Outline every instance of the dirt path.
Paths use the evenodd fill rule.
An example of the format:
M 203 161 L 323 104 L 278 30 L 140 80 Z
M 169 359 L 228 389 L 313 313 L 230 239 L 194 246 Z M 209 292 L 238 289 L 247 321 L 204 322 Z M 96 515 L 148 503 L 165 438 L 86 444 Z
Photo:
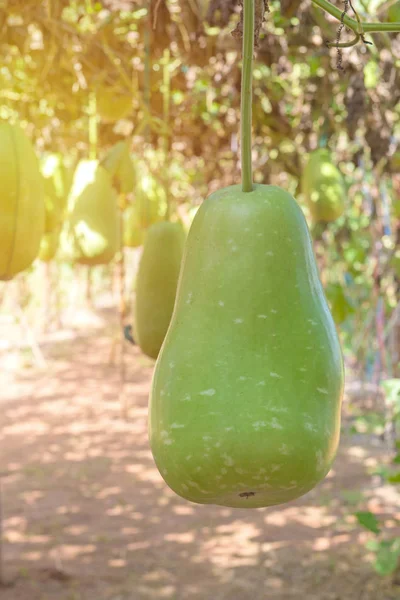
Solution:
M 381 511 L 393 511 L 398 498 L 391 498 L 385 489 L 372 486 L 366 469 L 383 455 L 380 445 L 366 447 L 343 437 L 341 449 L 332 473 L 321 485 L 299 501 L 278 508 L 250 511 L 198 506 L 179 499 L 164 484 L 153 463 L 147 440 L 147 398 L 153 364 L 129 346 L 126 391 L 131 409 L 128 422 L 121 419 L 118 393 L 119 369 L 109 365 L 110 339 L 106 330 L 92 331 L 82 336 L 43 347 L 50 366 L 45 373 L 31 368 L 14 377 L 3 372 L 0 382 L 1 468 L 5 522 L 5 573 L 12 586 L 0 588 L 0 600 L 144 600 L 153 598 L 175 600 L 289 600 L 301 597 L 307 600 L 399 600 L 400 588 L 374 574 L 360 540 L 365 540 L 349 515 L 362 490 L 367 490 Z

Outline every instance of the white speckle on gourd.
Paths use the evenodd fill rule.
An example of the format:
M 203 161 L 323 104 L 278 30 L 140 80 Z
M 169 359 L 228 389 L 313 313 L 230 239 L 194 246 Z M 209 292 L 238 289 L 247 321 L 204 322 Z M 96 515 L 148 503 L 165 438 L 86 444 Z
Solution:
M 274 256 L 274 252 L 270 251 L 268 251 L 264 254 L 266 254 L 266 256 Z
M 169 439 L 171 438 L 166 438 L 164 439 L 163 440 L 163 444 L 166 445 L 171 445 L 173 444 L 173 440 Z
M 224 476 L 225 473 L 226 475 L 228 471 L 226 470 L 228 469 L 223 468 L 222 467 L 221 472 Z
M 192 300 L 193 296 L 193 292 L 189 292 L 188 296 L 187 297 L 186 304 L 190 304 L 190 303 Z
M 172 370 L 175 366 L 175 363 L 171 361 L 169 364 L 169 366 Z
M 199 466 L 197 467 L 196 467 L 195 471 L 198 472 L 200 472 L 202 469 L 203 468 Z
M 270 377 L 281 379 L 283 379 L 281 378 L 283 377 L 275 372 L 270 372 Z
M 244 376 L 241 376 L 237 379 L 240 381 L 246 381 L 247 379 L 248 378 Z
M 296 484 L 292 484 L 288 486 L 280 486 L 278 487 L 282 490 L 289 490 L 293 489 L 298 485 Z
M 200 392 L 200 395 L 205 396 L 214 396 L 216 392 L 216 390 L 212 388 L 209 389 L 205 390 L 204 390 Z
M 263 380 L 259 382 L 255 385 L 260 386 L 265 386 L 266 384 L 267 383 Z
M 308 322 L 314 326 L 316 326 L 318 323 L 312 319 L 308 319 Z
M 322 452 L 323 451 L 319 450 L 317 451 L 316 451 L 315 455 L 317 462 L 317 468 L 320 469 L 321 469 L 323 465 L 323 461 Z
M 328 390 L 326 388 L 322 388 L 318 387 L 317 390 L 319 392 L 326 395 L 328 394 Z
M 220 487 L 218 488 L 222 489 L 226 489 L 227 485 L 226 484 L 222 484 L 218 486 Z
M 281 469 L 282 465 L 278 464 L 274 464 L 272 465 L 271 466 L 271 470 L 273 473 Z
M 241 324 L 243 323 L 243 319 L 241 318 L 236 318 L 235 320 L 234 318 L 234 323 L 237 324 Z
M 190 480 L 188 482 L 190 486 L 194 487 L 200 491 L 201 492 L 205 494 L 207 494 L 207 491 L 202 489 L 199 484 Z
M 290 410 L 286 407 L 282 407 L 276 406 L 278 407 L 271 407 L 268 409 L 272 412 L 281 413 L 288 413 L 289 411 Z
M 233 466 L 235 464 L 232 458 L 233 457 L 231 457 L 225 453 L 225 454 L 222 455 L 222 457 L 224 460 L 225 465 L 229 466 Z
M 311 346 L 306 347 L 307 350 L 313 350 L 313 347 Z
M 279 450 L 280 454 L 284 455 L 288 455 L 289 453 L 289 449 L 287 445 L 283 443 L 280 447 Z
M 279 423 L 275 417 L 273 417 L 270 424 L 272 428 L 277 429 L 283 429 L 282 425 Z
M 184 428 L 185 426 L 184 424 L 174 423 L 172 424 L 171 425 L 171 429 L 177 429 Z
M 186 394 L 184 397 L 184 398 L 181 399 L 181 401 L 186 402 L 191 401 L 191 397 L 190 394 Z
M 257 431 L 261 428 L 268 426 L 266 425 L 268 424 L 264 421 L 257 421 L 252 424 L 253 428 Z
M 183 490 L 188 491 L 189 489 L 189 488 L 186 484 L 182 483 L 181 486 Z
M 162 397 L 165 396 L 165 391 L 163 388 L 160 392 L 160 396 Z
M 257 314 L 257 318 L 263 319 L 267 319 L 268 318 L 267 315 L 263 314 L 259 314 L 258 316 Z
M 190 460 L 192 457 L 192 455 L 188 455 L 187 457 L 186 455 L 186 461 Z
M 210 436 L 206 435 L 201 438 L 205 441 L 209 441 L 213 438 Z
M 241 475 L 243 475 L 247 473 L 246 471 L 240 468 L 235 468 L 235 472 L 236 472 Z
M 224 307 L 225 305 L 224 301 L 219 301 L 218 304 L 220 307 Z
M 215 448 L 219 448 L 221 446 L 221 442 L 218 442 L 215 444 L 214 445 Z
M 316 426 L 311 422 L 310 421 L 306 421 L 304 424 L 304 428 L 308 431 L 314 432 L 318 432 L 318 430 Z
M 228 427 L 225 427 L 225 431 L 233 431 L 234 429 L 234 427 L 232 426 Z
M 298 371 L 303 372 L 307 372 L 307 369 L 303 367 L 298 369 L 300 370 Z

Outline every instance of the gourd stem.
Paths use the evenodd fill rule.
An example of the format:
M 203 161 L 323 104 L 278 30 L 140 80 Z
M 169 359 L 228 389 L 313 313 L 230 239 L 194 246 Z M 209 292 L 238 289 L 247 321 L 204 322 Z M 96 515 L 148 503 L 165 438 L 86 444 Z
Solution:
M 400 22 L 396 23 L 380 22 L 365 22 L 359 23 L 357 20 L 353 19 L 347 15 L 343 15 L 343 10 L 334 5 L 328 0 L 312 0 L 313 3 L 339 20 L 343 21 L 344 25 L 357 34 L 362 34 L 380 32 L 400 32 Z
M 242 192 L 249 192 L 253 190 L 252 167 L 252 89 L 253 67 L 254 40 L 255 10 L 254 0 L 244 0 L 243 5 L 243 47 L 241 97 L 241 154 L 242 176 Z

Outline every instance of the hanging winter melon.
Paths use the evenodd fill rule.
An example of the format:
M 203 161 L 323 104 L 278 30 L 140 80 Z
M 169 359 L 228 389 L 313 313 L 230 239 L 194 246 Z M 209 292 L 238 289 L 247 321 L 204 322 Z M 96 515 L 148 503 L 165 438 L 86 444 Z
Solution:
M 185 232 L 179 223 L 163 222 L 152 225 L 147 232 L 137 277 L 136 286 L 136 298 L 134 316 L 134 337 L 143 353 L 154 359 L 157 357 L 168 329 L 173 310 L 185 239 Z
M 129 205 L 126 209 L 124 213 L 124 225 L 123 240 L 124 246 L 132 248 L 136 248 L 142 245 L 144 237 L 144 232 L 140 225 L 137 209 L 136 205 Z
M 9 280 L 18 273 L 29 267 L 38 254 L 40 242 L 44 231 L 45 219 L 45 213 L 43 181 L 39 168 L 39 163 L 31 143 L 19 127 L 5 122 L 0 124 L 0 173 L 2 188 L 0 200 L 0 280 Z
M 132 111 L 132 97 L 129 91 L 123 91 L 118 87 L 109 87 L 103 86 L 98 88 L 96 97 L 97 101 L 97 112 L 105 122 L 115 122 L 121 119 L 129 117 Z
M 94 160 L 80 161 L 76 170 L 69 200 L 70 217 L 69 222 L 69 236 L 72 243 L 72 251 L 74 260 L 79 263 L 90 265 L 106 264 L 112 260 L 120 245 L 119 226 L 119 217 L 116 193 L 112 186 L 111 178 L 108 172 Z
M 46 153 L 41 160 L 41 171 L 45 181 L 45 191 L 47 195 L 52 196 L 60 212 L 64 212 L 66 208 L 68 197 L 73 179 L 73 169 L 65 164 L 62 155 L 58 153 Z
M 135 168 L 129 151 L 129 147 L 126 141 L 121 141 L 116 143 L 107 154 L 101 163 L 103 167 L 107 169 L 113 179 L 113 183 L 119 193 L 126 194 L 132 193 L 135 183 Z
M 329 150 L 325 149 L 318 149 L 310 154 L 302 175 L 302 190 L 311 215 L 314 222 L 331 222 L 336 220 L 343 214 L 345 206 L 345 185 L 342 175 L 338 169 L 334 164 Z

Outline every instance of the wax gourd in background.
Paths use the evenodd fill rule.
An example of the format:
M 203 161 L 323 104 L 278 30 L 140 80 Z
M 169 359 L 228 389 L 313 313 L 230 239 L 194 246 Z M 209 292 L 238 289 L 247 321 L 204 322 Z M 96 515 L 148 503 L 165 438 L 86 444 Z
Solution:
M 143 353 L 154 359 L 157 357 L 169 326 L 174 306 L 178 281 L 182 258 L 185 239 L 185 233 L 181 224 L 166 221 L 154 224 L 148 229 L 145 239 L 143 253 L 139 265 L 136 286 L 136 296 L 134 314 L 134 337 Z
M 2 185 L 2 190 L 0 202 L 0 280 L 10 280 L 17 274 L 29 267 L 38 255 L 41 239 L 45 229 L 45 208 L 43 179 L 40 172 L 38 160 L 30 141 L 19 126 L 5 122 L 0 122 L 0 173 Z
M 326 223 L 334 221 L 340 217 L 344 212 L 346 191 L 343 177 L 341 173 L 333 162 L 330 150 L 321 148 L 312 152 L 308 157 L 305 167 L 302 174 L 302 191 L 312 218 L 315 223 L 321 222 Z

